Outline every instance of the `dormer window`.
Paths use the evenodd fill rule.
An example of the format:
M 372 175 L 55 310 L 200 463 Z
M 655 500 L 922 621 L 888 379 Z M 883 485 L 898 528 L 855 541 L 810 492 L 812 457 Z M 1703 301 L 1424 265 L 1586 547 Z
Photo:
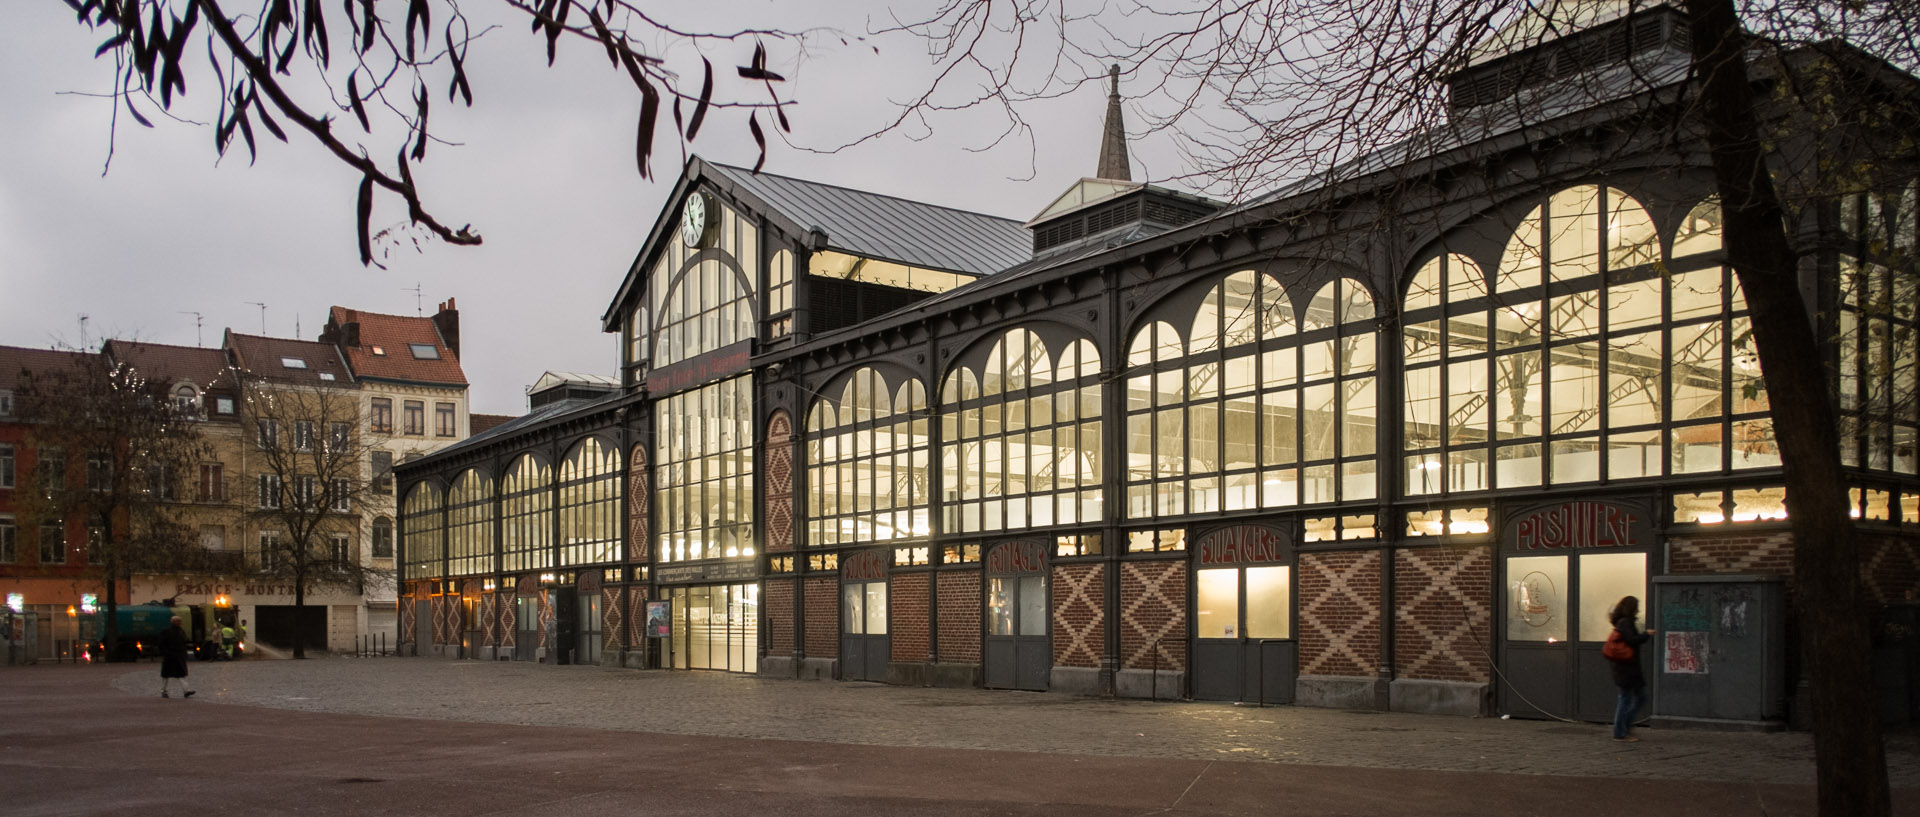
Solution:
M 318 373 L 318 378 L 323 381 L 335 381 L 336 379 L 334 374 L 327 372 Z
M 410 343 L 409 347 L 413 357 L 416 359 L 439 359 L 440 356 L 437 348 L 430 344 L 414 343 Z
M 386 356 L 386 351 L 383 346 L 374 345 L 370 347 L 371 354 L 375 356 Z
M 284 368 L 291 369 L 298 369 L 303 370 L 308 368 L 306 363 L 303 359 L 288 357 L 282 357 L 281 362 Z
M 198 393 L 193 386 L 184 384 L 176 388 L 173 397 L 174 408 L 179 414 L 187 416 L 197 416 L 199 409 Z
M 13 409 L 14 405 L 13 394 L 10 390 L 0 390 L 0 416 L 9 416 L 13 414 Z

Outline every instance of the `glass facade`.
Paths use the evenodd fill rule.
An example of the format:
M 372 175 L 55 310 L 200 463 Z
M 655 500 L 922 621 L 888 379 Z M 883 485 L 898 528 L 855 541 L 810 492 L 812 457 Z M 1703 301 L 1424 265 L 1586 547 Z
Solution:
M 1838 406 L 1841 416 L 1841 450 L 1844 463 L 1872 470 L 1911 475 L 1920 469 L 1920 401 L 1916 401 L 1916 343 L 1920 341 L 1920 279 L 1912 265 L 1916 247 L 1917 215 L 1916 189 L 1911 184 L 1897 193 L 1857 197 L 1842 211 L 1843 226 L 1856 238 L 1839 258 L 1838 367 Z M 1887 260 L 1892 265 L 1860 260 L 1864 258 Z
M 408 495 L 402 507 L 402 520 L 404 579 L 434 578 L 444 576 L 445 534 L 441 493 L 432 483 L 419 483 Z
M 1132 336 L 1127 368 L 1127 515 L 1139 519 L 1374 498 L 1379 493 L 1375 461 L 1378 408 L 1375 368 L 1374 300 L 1360 284 L 1341 278 L 1320 286 L 1298 318 L 1289 296 L 1271 275 L 1245 270 L 1224 277 L 1189 308 L 1176 299 Z
M 449 576 L 467 576 L 493 572 L 494 568 L 493 524 L 494 512 L 492 482 L 474 469 L 467 469 L 454 483 L 447 495 L 446 534 Z
M 752 430 L 752 376 L 744 375 L 664 398 L 655 404 L 655 522 L 657 526 L 656 562 L 746 557 L 755 555 L 753 485 L 755 455 Z
M 1667 254 L 1649 214 L 1632 198 L 1612 188 L 1581 186 L 1558 192 L 1519 223 L 1491 276 L 1466 255 L 1443 253 L 1420 266 L 1407 293 L 1402 340 L 1406 363 L 1404 434 L 1406 495 L 1431 495 L 1778 466 L 1779 459 L 1741 293 L 1719 257 L 1719 207 L 1711 200 L 1694 207 L 1680 223 Z
M 1101 357 L 1091 340 L 1073 339 L 1050 343 L 1028 329 L 1012 329 L 987 348 L 984 358 L 971 364 L 963 360 L 946 378 L 941 393 L 941 460 L 945 533 L 993 531 L 1099 522 L 1103 515 L 1102 462 Z
M 755 583 L 668 588 L 663 590 L 672 605 L 670 666 L 680 669 L 710 669 L 750 672 L 757 672 L 757 643 L 760 614 L 759 587 Z
M 553 565 L 552 541 L 553 529 L 552 467 L 530 453 L 516 459 L 501 481 L 501 531 L 502 571 L 509 573 L 546 569 Z
M 590 437 L 578 442 L 562 462 L 559 475 L 558 518 L 559 524 L 559 564 L 563 566 L 595 564 L 617 561 L 620 551 L 620 530 L 619 521 L 622 474 L 618 449 Z
M 808 474 L 808 543 L 818 546 L 927 538 L 931 532 L 929 490 L 930 422 L 926 389 L 919 379 L 892 379 L 874 368 L 859 368 L 847 379 L 838 399 L 820 398 L 809 413 L 806 430 Z
M 648 286 L 655 323 L 650 332 L 629 330 L 631 355 L 645 350 L 645 337 L 653 338 L 653 367 L 657 368 L 754 338 L 755 307 L 760 265 L 759 231 L 753 224 L 731 208 L 720 203 L 710 212 L 712 237 L 706 249 L 694 249 L 677 240 L 668 242 L 651 272 Z M 644 308 L 635 311 L 634 316 L 643 320 L 649 312 Z

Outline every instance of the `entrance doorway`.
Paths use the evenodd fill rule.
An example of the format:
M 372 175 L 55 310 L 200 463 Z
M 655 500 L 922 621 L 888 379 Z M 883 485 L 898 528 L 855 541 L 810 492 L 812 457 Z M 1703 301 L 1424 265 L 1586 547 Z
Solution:
M 1194 547 L 1194 572 L 1192 696 L 1199 700 L 1255 701 L 1278 704 L 1293 702 L 1297 671 L 1298 643 L 1293 633 L 1292 547 L 1280 532 L 1263 526 L 1241 525 L 1212 531 L 1200 537 Z
M 1049 688 L 1051 668 L 1048 585 L 1044 559 L 1045 546 L 1038 542 L 1011 542 L 996 546 L 989 554 L 987 561 L 986 606 L 987 615 L 984 656 L 984 682 L 987 687 L 1043 691 Z
M 1502 713 L 1523 718 L 1567 718 L 1596 722 L 1611 721 L 1618 695 L 1601 648 L 1612 630 L 1609 611 L 1625 595 L 1640 597 L 1644 615 L 1650 616 L 1648 605 L 1649 556 L 1645 548 L 1652 544 L 1649 505 L 1608 501 L 1570 501 L 1522 509 L 1503 525 L 1503 635 L 1499 657 L 1502 677 L 1499 699 Z
M 579 620 L 578 633 L 578 641 L 573 660 L 579 664 L 598 665 L 601 657 L 603 633 L 602 616 L 602 595 L 597 591 L 581 590 L 576 608 Z
M 517 595 L 515 599 L 515 646 L 512 657 L 517 661 L 538 661 L 538 650 L 540 646 L 541 625 L 540 618 L 540 598 L 536 595 Z
M 841 567 L 841 649 L 840 672 L 842 680 L 884 681 L 891 652 L 888 622 L 888 556 L 885 552 L 868 551 L 845 557 Z
M 664 593 L 671 602 L 671 665 L 678 669 L 707 669 L 749 673 L 757 672 L 757 626 L 760 615 L 759 588 L 757 583 L 666 588 Z

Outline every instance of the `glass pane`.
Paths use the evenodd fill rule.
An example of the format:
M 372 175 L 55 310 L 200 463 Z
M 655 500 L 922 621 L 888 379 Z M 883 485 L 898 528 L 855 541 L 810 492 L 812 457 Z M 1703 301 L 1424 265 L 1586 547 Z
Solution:
M 863 607 L 863 585 L 857 584 L 843 585 L 843 610 L 845 633 L 850 634 L 861 634 L 865 615 Z
M 1580 559 L 1580 640 L 1591 642 L 1604 641 L 1613 628 L 1608 615 L 1613 606 L 1625 596 L 1631 595 L 1646 601 L 1646 555 L 1638 553 L 1614 554 L 1581 554 Z
M 1566 616 L 1567 558 L 1563 556 L 1540 556 L 1536 557 L 1511 557 L 1507 559 L 1507 639 L 1513 641 L 1553 642 L 1564 640 L 1567 632 Z
M 1196 575 L 1196 635 L 1200 638 L 1233 638 L 1238 636 L 1237 624 L 1239 595 L 1238 588 L 1239 570 L 1235 568 L 1200 570 Z
M 1246 569 L 1247 599 L 1247 636 L 1254 639 L 1277 638 L 1290 638 L 1290 566 L 1272 566 L 1268 567 L 1250 567 Z
M 866 584 L 866 626 L 865 633 L 869 635 L 883 635 L 887 633 L 887 586 L 885 582 L 871 582 Z
M 1008 636 L 1013 634 L 1013 601 L 1011 597 L 1012 586 L 1010 578 L 990 578 L 988 598 L 988 634 L 998 636 Z
M 1023 636 L 1044 636 L 1047 632 L 1047 598 L 1045 578 L 1040 575 L 1019 578 L 1020 614 L 1019 634 Z

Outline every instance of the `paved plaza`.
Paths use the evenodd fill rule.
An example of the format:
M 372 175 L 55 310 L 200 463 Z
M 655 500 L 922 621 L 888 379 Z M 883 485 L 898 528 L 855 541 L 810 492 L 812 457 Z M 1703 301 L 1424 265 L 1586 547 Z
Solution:
M 893 687 L 868 683 L 802 682 L 732 675 L 409 659 L 325 659 L 193 665 L 194 700 L 159 699 L 157 665 L 0 668 L 0 815 L 529 813 L 557 807 L 586 814 L 1262 814 L 1596 814 L 1811 815 L 1811 741 L 1806 734 L 1643 730 L 1640 744 L 1613 744 L 1599 725 L 1182 702 L 1117 701 L 1038 693 Z M 1910 733 L 1890 737 L 1891 772 L 1900 814 L 1920 814 L 1920 754 Z

